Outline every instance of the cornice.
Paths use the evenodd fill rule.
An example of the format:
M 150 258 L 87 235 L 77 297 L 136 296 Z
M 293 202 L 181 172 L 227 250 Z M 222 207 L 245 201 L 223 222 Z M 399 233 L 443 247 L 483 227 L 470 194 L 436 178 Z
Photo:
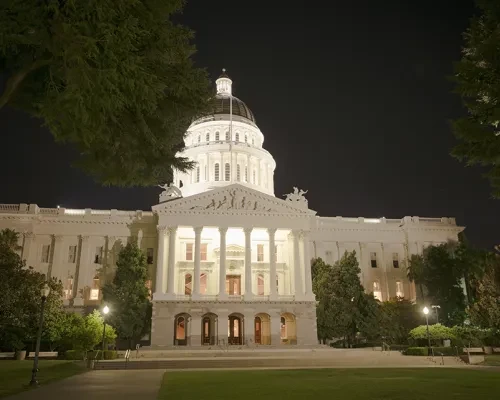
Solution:
M 193 300 L 179 300 L 174 299 L 172 300 L 152 300 L 153 305 L 163 304 L 188 305 L 198 305 L 201 307 L 208 305 L 206 304 L 229 305 L 247 305 L 247 306 L 260 304 L 273 305 L 316 305 L 317 301 L 303 301 L 305 300 L 297 301 L 291 301 L 293 300 L 285 301 L 235 301 L 227 300 L 229 301 L 219 300 Z

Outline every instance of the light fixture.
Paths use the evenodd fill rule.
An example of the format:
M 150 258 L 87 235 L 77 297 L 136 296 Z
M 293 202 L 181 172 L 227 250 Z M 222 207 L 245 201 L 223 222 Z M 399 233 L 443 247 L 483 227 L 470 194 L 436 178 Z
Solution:
M 429 309 L 426 307 L 423 308 L 423 312 L 426 316 L 429 312 Z
M 102 309 L 104 310 L 102 310 L 105 315 L 109 313 L 110 310 L 108 306 L 107 305 Z
M 45 283 L 41 291 L 41 294 L 42 298 L 47 298 L 50 293 L 50 288 L 48 284 L 46 283 Z

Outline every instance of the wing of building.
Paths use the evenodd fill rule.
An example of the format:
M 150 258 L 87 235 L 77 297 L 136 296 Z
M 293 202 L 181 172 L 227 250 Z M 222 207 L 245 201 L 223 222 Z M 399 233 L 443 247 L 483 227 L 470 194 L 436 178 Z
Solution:
M 183 345 L 198 346 L 219 344 L 306 345 L 317 343 L 315 302 L 311 279 L 311 259 L 319 256 L 331 265 L 347 251 L 355 250 L 361 267 L 361 281 L 367 292 L 373 292 L 378 299 L 385 300 L 398 296 L 415 300 L 415 287 L 407 280 L 405 266 L 411 254 L 421 254 L 424 246 L 454 240 L 463 228 L 456 225 L 454 218 L 431 218 L 405 217 L 401 219 L 369 218 L 320 217 L 308 207 L 304 192 L 295 188 L 285 199 L 275 197 L 273 177 L 276 164 L 271 154 L 263 148 L 264 138 L 249 107 L 242 101 L 232 95 L 232 81 L 224 73 L 217 81 L 217 98 L 213 114 L 193 122 L 187 131 L 183 155 L 197 162 L 196 167 L 188 173 L 175 172 L 173 185 L 163 187 L 159 204 L 152 206 L 152 211 L 133 211 L 51 208 L 40 208 L 34 204 L 0 204 L 0 229 L 11 228 L 21 233 L 22 258 L 32 267 L 64 283 L 65 306 L 75 309 L 98 306 L 101 301 L 101 286 L 112 277 L 119 250 L 127 241 L 136 240 L 147 256 L 153 302 L 151 345 L 157 348 Z

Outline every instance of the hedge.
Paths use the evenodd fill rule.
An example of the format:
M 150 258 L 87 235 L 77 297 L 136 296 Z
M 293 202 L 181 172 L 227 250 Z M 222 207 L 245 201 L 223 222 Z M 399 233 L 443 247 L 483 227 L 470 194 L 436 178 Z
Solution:
M 389 347 L 391 351 L 404 351 L 410 347 L 409 345 L 394 344 L 390 344 Z
M 406 349 L 403 354 L 410 356 L 427 356 L 428 354 L 428 348 L 426 347 L 410 347 Z
M 67 350 L 64 355 L 64 359 L 69 360 L 84 360 L 84 352 L 75 350 Z M 118 357 L 117 351 L 111 350 L 106 350 L 104 353 L 104 360 L 110 360 L 117 359 Z M 91 351 L 87 353 L 87 359 L 95 359 L 97 351 Z M 102 360 L 102 351 L 99 351 L 97 355 L 97 360 Z
M 426 356 L 431 353 L 428 351 L 428 347 L 408 347 L 403 353 L 404 355 L 415 356 Z M 457 356 L 457 349 L 454 347 L 432 347 L 433 353 L 434 351 L 434 356 L 440 356 L 441 354 L 445 356 Z M 462 349 L 458 349 L 459 354 L 462 354 Z

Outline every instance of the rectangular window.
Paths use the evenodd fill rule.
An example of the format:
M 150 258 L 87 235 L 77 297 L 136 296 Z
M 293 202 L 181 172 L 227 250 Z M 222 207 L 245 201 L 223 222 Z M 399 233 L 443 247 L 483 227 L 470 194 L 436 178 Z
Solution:
M 264 276 L 261 274 L 259 274 L 257 278 L 257 294 L 261 296 L 265 295 L 264 294 Z
M 200 254 L 201 252 L 200 257 L 201 261 L 207 261 L 207 243 L 202 243 L 201 245 Z
M 48 263 L 49 261 L 50 249 L 50 245 L 43 245 L 42 247 L 41 262 L 44 263 Z
M 400 298 L 404 298 L 404 294 L 403 283 L 400 281 L 396 281 L 396 296 Z
M 226 278 L 226 293 L 230 295 L 241 295 L 241 276 L 237 275 L 227 275 Z
M 371 261 L 371 267 L 373 268 L 377 268 L 377 263 L 376 252 L 372 252 L 370 253 Z
M 147 263 L 148 265 L 152 265 L 154 261 L 154 249 L 152 248 L 147 248 L 146 253 Z
M 193 259 L 193 243 L 187 243 L 186 246 L 186 250 L 185 259 L 188 261 L 192 261 Z
M 382 294 L 379 282 L 373 282 L 373 294 L 374 296 L 377 300 L 382 301 Z
M 72 298 L 73 287 L 73 283 L 74 281 L 72 276 L 71 276 L 67 278 L 66 283 L 64 290 L 64 298 L 68 300 Z
M 333 255 L 331 251 L 326 251 L 326 262 L 328 265 L 332 265 L 333 263 Z
M 394 252 L 393 255 L 393 267 L 395 268 L 399 268 L 399 254 L 396 252 Z
M 69 246 L 68 257 L 68 263 L 76 263 L 76 258 L 77 246 L 75 245 L 71 245 L 73 246 Z
M 95 252 L 94 263 L 97 264 L 102 264 L 103 248 L 102 246 L 97 246 Z
M 225 163 L 225 171 L 224 169 L 225 177 L 225 181 L 229 181 L 230 179 L 230 165 L 229 163 Z
M 264 245 L 262 244 L 258 244 L 257 247 L 257 261 L 259 262 L 263 262 L 264 260 Z
M 93 282 L 93 286 L 90 291 L 89 300 L 99 300 L 99 291 L 100 293 L 99 287 L 100 287 L 98 278 L 94 278 Z

